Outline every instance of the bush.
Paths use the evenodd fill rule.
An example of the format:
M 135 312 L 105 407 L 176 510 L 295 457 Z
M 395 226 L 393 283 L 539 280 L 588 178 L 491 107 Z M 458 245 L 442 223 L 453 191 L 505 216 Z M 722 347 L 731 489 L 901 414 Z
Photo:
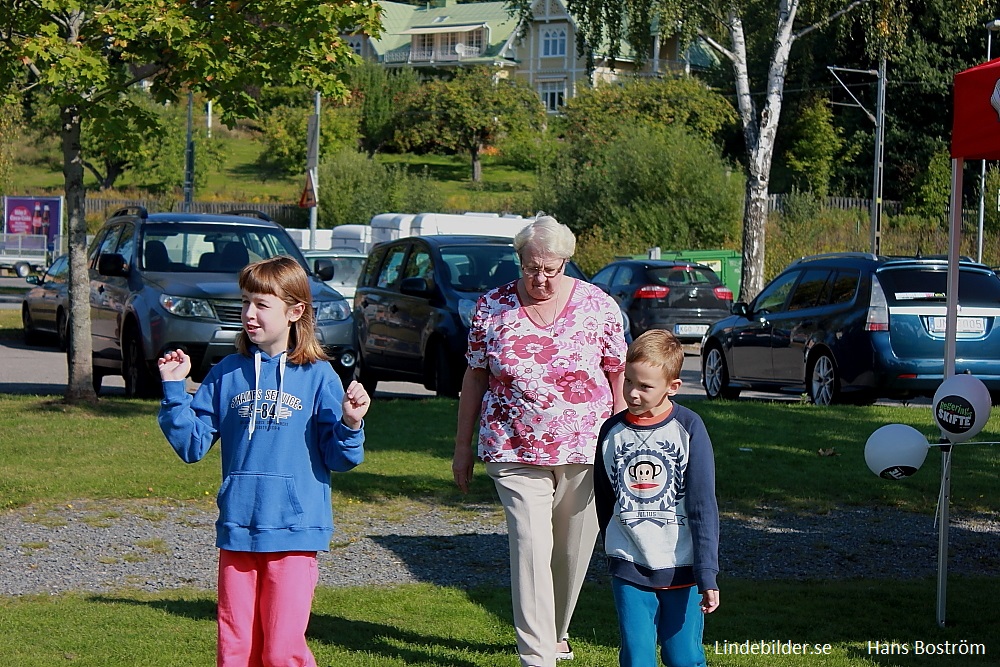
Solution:
M 307 155 L 308 121 L 312 109 L 305 107 L 277 106 L 266 114 L 261 123 L 264 148 L 259 159 L 259 165 L 263 168 L 281 174 L 299 174 L 305 171 Z M 320 125 L 320 158 L 346 148 L 355 149 L 359 139 L 358 128 L 359 118 L 357 109 L 343 106 L 329 107 L 322 109 L 322 117 Z
M 344 224 L 367 224 L 374 215 L 385 212 L 417 212 L 439 210 L 443 202 L 438 190 L 432 184 L 426 170 L 419 174 L 411 174 L 402 166 L 390 164 L 381 164 L 354 150 L 342 149 L 321 162 L 319 173 L 320 207 L 318 218 L 321 227 L 329 228 Z
M 743 180 L 723 159 L 715 146 L 680 127 L 631 126 L 622 128 L 616 137 L 608 141 L 593 142 L 581 140 L 565 144 L 552 164 L 541 169 L 535 208 L 546 210 L 580 234 L 595 228 L 602 229 L 608 238 L 628 232 L 640 247 L 660 246 L 665 249 L 722 248 L 738 239 L 742 214 Z

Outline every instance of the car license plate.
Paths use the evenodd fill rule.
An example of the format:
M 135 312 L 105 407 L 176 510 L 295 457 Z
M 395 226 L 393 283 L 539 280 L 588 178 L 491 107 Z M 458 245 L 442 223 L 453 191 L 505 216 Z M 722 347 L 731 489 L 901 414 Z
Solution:
M 966 333 L 981 334 L 985 332 L 985 319 L 981 317 L 957 317 L 957 333 Z M 930 331 L 934 333 L 946 333 L 946 317 L 936 316 L 929 318 Z
M 674 331 L 675 335 L 682 336 L 703 335 L 708 329 L 708 324 L 676 324 Z

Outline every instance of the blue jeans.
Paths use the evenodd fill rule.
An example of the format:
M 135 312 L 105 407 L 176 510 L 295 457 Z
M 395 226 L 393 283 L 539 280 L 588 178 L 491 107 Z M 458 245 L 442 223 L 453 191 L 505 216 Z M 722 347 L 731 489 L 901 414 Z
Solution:
M 659 645 L 664 664 L 670 667 L 705 667 L 706 659 L 702 643 L 704 623 L 704 616 L 700 608 L 701 597 L 695 586 L 675 589 L 652 589 L 639 586 L 612 576 L 612 588 L 619 621 L 621 640 L 618 664 L 622 667 L 660 667 L 656 652 Z

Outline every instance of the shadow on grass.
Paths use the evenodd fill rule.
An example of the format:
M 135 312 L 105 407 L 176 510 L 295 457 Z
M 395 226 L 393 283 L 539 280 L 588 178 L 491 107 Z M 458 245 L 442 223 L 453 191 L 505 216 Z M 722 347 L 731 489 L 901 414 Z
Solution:
M 498 646 L 483 642 L 473 642 L 405 630 L 388 624 L 351 619 L 331 614 L 314 612 L 311 617 L 307 634 L 310 638 L 344 650 L 364 654 L 373 653 L 386 658 L 399 660 L 406 664 L 435 664 L 444 667 L 475 667 L 479 663 L 449 655 L 439 655 L 439 650 L 451 652 L 492 653 L 500 650 Z
M 132 598 L 108 595 L 90 595 L 87 600 L 99 604 L 144 607 L 194 621 L 207 621 L 216 622 L 216 600 L 207 598 L 195 599 L 154 598 Z

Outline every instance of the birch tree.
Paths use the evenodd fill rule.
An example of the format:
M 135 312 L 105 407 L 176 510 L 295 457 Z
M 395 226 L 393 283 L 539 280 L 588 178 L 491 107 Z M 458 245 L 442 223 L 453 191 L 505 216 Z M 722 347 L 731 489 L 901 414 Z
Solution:
M 221 2 L 149 0 L 0 0 L 0 91 L 14 90 L 13 99 L 34 88 L 44 91 L 59 110 L 69 234 L 71 335 L 66 400 L 70 402 L 96 400 L 92 384 L 89 290 L 86 245 L 84 163 L 87 158 L 81 147 L 83 120 L 101 125 L 110 136 L 116 130 L 125 135 L 130 126 L 156 126 L 156 120 L 125 94 L 142 81 L 156 102 L 177 101 L 188 91 L 197 91 L 220 104 L 223 122 L 231 124 L 239 117 L 255 117 L 260 110 L 250 90 L 275 84 L 303 85 L 333 97 L 346 96 L 345 69 L 357 59 L 341 35 L 361 31 L 377 36 L 380 28 L 379 7 L 373 0 L 270 0 Z
M 762 289 L 764 281 L 765 230 L 768 211 L 769 183 L 791 53 L 799 39 L 836 21 L 858 20 L 866 36 L 864 47 L 873 59 L 895 56 L 905 31 L 908 13 L 915 5 L 947 3 L 956 23 L 972 24 L 985 4 L 985 0 L 569 0 L 568 7 L 578 24 L 578 50 L 587 55 L 591 45 L 606 45 L 612 59 L 618 55 L 623 43 L 629 43 L 634 53 L 651 54 L 656 25 L 661 38 L 677 35 L 683 44 L 698 36 L 729 63 L 745 147 L 744 165 L 746 178 L 742 241 L 743 264 L 740 300 L 749 300 Z M 510 0 L 523 16 L 531 13 L 531 0 Z M 765 62 L 763 77 L 754 77 L 754 63 Z

